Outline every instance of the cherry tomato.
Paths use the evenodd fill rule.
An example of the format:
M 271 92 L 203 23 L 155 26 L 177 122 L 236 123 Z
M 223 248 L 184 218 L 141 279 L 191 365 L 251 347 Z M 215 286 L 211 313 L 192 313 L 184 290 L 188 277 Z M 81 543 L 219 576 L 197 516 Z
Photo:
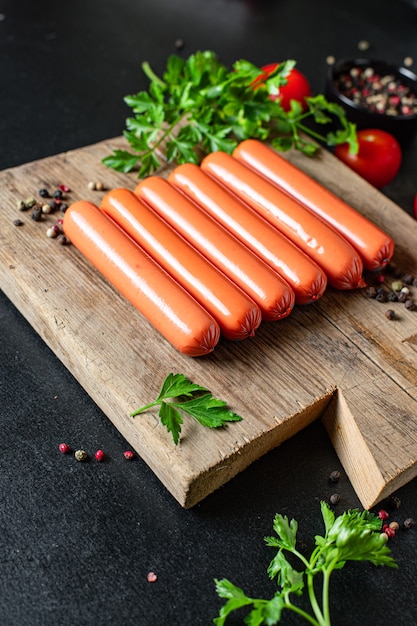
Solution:
M 289 111 L 291 107 L 290 102 L 294 100 L 302 102 L 304 111 L 307 106 L 304 98 L 311 96 L 311 89 L 307 78 L 298 69 L 293 68 L 287 77 L 287 84 L 279 88 L 279 92 L 276 96 L 271 96 L 271 100 L 280 100 L 281 105 L 285 111 Z M 263 73 L 260 77 L 260 82 L 266 80 L 269 76 L 277 67 L 278 63 L 273 63 L 260 67 Z
M 359 149 L 357 154 L 350 154 L 348 144 L 340 144 L 336 146 L 334 152 L 337 157 L 376 188 L 382 188 L 391 182 L 397 174 L 400 168 L 402 160 L 402 153 L 401 148 L 397 140 L 390 134 L 385 131 L 378 129 L 365 129 L 357 131 Z

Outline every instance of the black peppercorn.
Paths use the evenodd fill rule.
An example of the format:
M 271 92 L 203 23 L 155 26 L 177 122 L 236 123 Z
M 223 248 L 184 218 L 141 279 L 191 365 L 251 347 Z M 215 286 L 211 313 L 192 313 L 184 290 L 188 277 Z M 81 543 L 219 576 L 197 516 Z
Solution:
M 336 493 L 330 496 L 330 503 L 334 505 L 339 503 L 340 499 L 340 495 Z
M 42 210 L 40 206 L 39 205 L 35 205 L 33 208 L 31 215 L 31 218 L 35 221 L 40 221 L 42 216 Z
M 396 318 L 396 314 L 394 310 L 393 309 L 389 309 L 385 312 L 385 316 L 388 320 L 392 320 Z
M 389 498 L 389 504 L 390 508 L 395 509 L 396 509 L 400 508 L 401 504 L 401 501 L 399 497 L 392 495 Z
M 43 188 L 39 190 L 39 195 L 44 198 L 49 198 L 50 196 L 49 191 L 45 188 Z
M 341 476 L 340 472 L 337 470 L 333 471 L 332 471 L 329 477 L 329 478 L 332 483 L 336 483 L 340 480 Z
M 54 191 L 53 196 L 55 198 L 62 199 L 62 197 L 63 195 L 61 190 L 60 189 L 56 189 L 58 190 Z
M 371 298 L 375 298 L 377 294 L 377 290 L 372 286 L 370 286 L 366 288 L 365 292 L 367 297 Z
M 414 279 L 413 275 L 409 274 L 405 274 L 402 278 L 403 283 L 407 285 L 411 285 L 413 283 L 413 279 Z
M 415 522 L 414 522 L 413 518 L 409 518 L 405 519 L 403 524 L 404 526 L 404 528 L 409 529 L 413 526 Z
M 387 300 L 387 294 L 385 291 L 381 291 L 376 294 L 375 299 L 379 302 L 386 302 Z
M 411 299 L 407 299 L 404 303 L 405 308 L 411 311 L 413 311 L 416 309 L 416 305 L 414 301 Z

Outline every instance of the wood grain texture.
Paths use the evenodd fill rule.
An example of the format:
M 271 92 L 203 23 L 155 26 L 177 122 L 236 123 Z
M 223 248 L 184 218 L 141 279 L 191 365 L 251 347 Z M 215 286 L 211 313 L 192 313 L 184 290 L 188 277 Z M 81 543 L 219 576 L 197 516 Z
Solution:
M 388 306 L 365 297 L 363 292 L 339 292 L 329 289 L 317 304 L 296 308 L 288 318 L 276 323 L 263 323 L 255 337 L 236 344 L 223 340 L 211 355 L 193 359 L 177 353 L 127 301 L 116 292 L 72 246 L 61 246 L 46 236 L 47 225 L 56 221 L 56 214 L 35 222 L 16 209 L 16 200 L 35 194 L 43 186 L 52 189 L 61 182 L 71 186 L 70 200 L 85 199 L 100 203 L 102 192 L 88 190 L 88 181 L 103 181 L 108 188 L 123 186 L 133 189 L 137 182 L 134 175 L 122 175 L 104 168 L 99 161 L 115 147 L 125 147 L 121 137 L 0 172 L 0 287 L 182 506 L 190 508 L 264 454 L 321 416 L 337 452 L 364 508 L 369 508 L 417 475 L 417 313 L 395 303 L 398 319 L 390 322 L 383 313 Z M 283 155 L 335 192 L 386 230 L 394 239 L 396 246 L 395 260 L 403 270 L 417 273 L 417 223 L 406 213 L 325 151 L 315 160 L 294 152 Z M 182 372 L 196 382 L 207 386 L 215 396 L 223 398 L 244 420 L 219 430 L 206 430 L 190 419 L 184 421 L 181 443 L 176 448 L 152 411 L 131 419 L 130 412 L 154 398 L 168 372 Z M 20 228 L 13 225 L 13 220 L 19 217 L 25 222 Z

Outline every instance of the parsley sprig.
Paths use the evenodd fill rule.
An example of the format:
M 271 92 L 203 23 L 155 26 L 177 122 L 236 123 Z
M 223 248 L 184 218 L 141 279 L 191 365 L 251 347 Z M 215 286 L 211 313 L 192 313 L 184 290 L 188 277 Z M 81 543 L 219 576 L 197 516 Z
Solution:
M 297 522 L 279 514 L 275 516 L 273 527 L 277 536 L 265 537 L 266 544 L 279 550 L 269 565 L 268 572 L 271 579 L 276 578 L 279 588 L 271 600 L 251 598 L 244 591 L 225 579 L 215 581 L 218 595 L 227 600 L 214 622 L 218 626 L 224 626 L 228 615 L 243 607 L 252 607 L 244 622 L 250 626 L 273 625 L 279 622 L 285 609 L 293 611 L 314 626 L 331 626 L 329 604 L 329 579 L 334 570 L 342 569 L 348 561 L 368 561 L 377 566 L 382 565 L 394 568 L 398 566 L 390 554 L 390 550 L 386 544 L 387 536 L 381 532 L 382 521 L 375 515 L 367 511 L 350 510 L 337 517 L 325 502 L 321 502 L 321 510 L 325 528 L 324 536 L 315 536 L 315 548 L 308 560 L 296 547 L 298 526 Z M 291 594 L 301 596 L 306 586 L 312 610 L 312 615 L 291 602 Z M 303 566 L 302 570 L 295 569 L 287 559 L 286 552 L 294 556 Z M 314 584 L 321 575 L 321 595 L 317 597 Z
M 246 60 L 236 60 L 231 71 L 210 51 L 198 51 L 187 59 L 174 55 L 170 56 L 162 79 L 154 73 L 148 62 L 142 63 L 142 69 L 150 81 L 148 90 L 124 97 L 125 102 L 132 110 L 133 116 L 127 118 L 124 134 L 131 150 L 116 149 L 102 160 L 106 166 L 125 173 L 137 168 L 139 179 L 157 170 L 164 163 L 199 163 L 204 154 L 219 150 L 231 153 L 239 142 L 248 138 L 270 141 L 273 146 L 281 151 L 295 148 L 310 156 L 314 155 L 320 147 L 305 135 L 331 146 L 348 141 L 352 150 L 357 150 L 355 126 L 348 121 L 342 107 L 329 101 L 322 95 L 307 98 L 307 110 L 298 102 L 292 100 L 291 111 L 285 111 L 277 100 L 273 101 L 269 96 L 277 94 L 280 86 L 286 84 L 288 75 L 296 61 L 288 60 L 280 63 L 272 73 L 260 83 L 261 68 Z
M 208 389 L 192 382 L 185 375 L 170 373 L 166 378 L 156 400 L 143 406 L 130 414 L 133 417 L 155 406 L 160 405 L 159 414 L 161 422 L 172 435 L 174 443 L 178 445 L 183 421 L 182 414 L 186 413 L 198 421 L 201 425 L 211 428 L 218 428 L 223 426 L 228 422 L 242 421 L 242 417 L 227 409 L 225 401 L 213 397 Z

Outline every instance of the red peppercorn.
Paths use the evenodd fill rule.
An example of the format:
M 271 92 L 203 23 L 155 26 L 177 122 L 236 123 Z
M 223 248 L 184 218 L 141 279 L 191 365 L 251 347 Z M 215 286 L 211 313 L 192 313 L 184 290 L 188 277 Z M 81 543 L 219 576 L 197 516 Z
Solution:
M 134 453 L 130 450 L 128 450 L 123 453 L 125 459 L 130 460 L 132 460 L 134 457 Z
M 378 512 L 378 517 L 383 521 L 389 518 L 389 513 L 386 511 L 382 509 Z
M 58 189 L 63 192 L 66 193 L 70 191 L 70 189 L 67 185 L 61 184 L 59 186 L 58 184 Z
M 95 456 L 96 460 L 99 461 L 103 461 L 105 456 L 105 454 L 103 450 L 100 449 L 96 451 Z
M 62 444 L 59 444 L 59 451 L 64 454 L 67 454 L 71 452 L 71 448 L 68 444 L 64 443 L 60 443 Z

